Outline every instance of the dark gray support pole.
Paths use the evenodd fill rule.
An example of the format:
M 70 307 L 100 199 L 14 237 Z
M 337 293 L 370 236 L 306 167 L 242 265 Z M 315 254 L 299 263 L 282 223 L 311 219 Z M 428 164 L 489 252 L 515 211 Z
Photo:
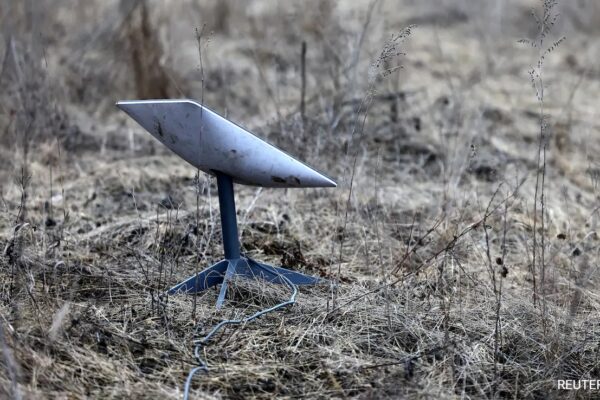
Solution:
M 216 306 L 220 309 L 224 302 L 229 280 L 232 279 L 236 272 L 237 265 L 240 260 L 240 246 L 237 227 L 237 223 L 233 185 L 233 180 L 229 175 L 216 171 L 221 219 L 223 243 L 224 248 L 225 258 L 228 262 L 228 266 L 222 283 Z
M 215 172 L 217 177 L 218 193 L 220 209 L 223 241 L 225 256 L 226 260 L 240 259 L 240 246 L 238 234 L 236 213 L 235 202 L 232 178 L 228 175 L 219 172 Z

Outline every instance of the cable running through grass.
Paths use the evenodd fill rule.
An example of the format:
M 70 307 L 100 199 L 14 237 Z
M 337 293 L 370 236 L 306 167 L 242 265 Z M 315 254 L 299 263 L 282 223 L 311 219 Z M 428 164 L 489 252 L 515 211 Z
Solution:
M 201 351 L 215 334 L 224 327 L 228 325 L 237 325 L 246 323 L 254 320 L 268 313 L 275 311 L 284 307 L 293 305 L 296 301 L 298 290 L 297 286 L 284 276 L 280 274 L 280 277 L 292 291 L 291 297 L 287 300 L 274 306 L 266 308 L 251 315 L 240 319 L 232 319 L 224 320 L 214 326 L 210 332 L 200 340 L 195 341 L 196 347 L 195 345 L 194 355 L 198 363 L 198 366 L 193 368 L 189 373 L 185 383 L 183 400 L 188 400 L 192 380 L 195 374 L 201 371 L 208 373 L 209 369 L 207 363 L 201 356 Z M 259 264 L 259 266 L 269 273 L 271 271 Z

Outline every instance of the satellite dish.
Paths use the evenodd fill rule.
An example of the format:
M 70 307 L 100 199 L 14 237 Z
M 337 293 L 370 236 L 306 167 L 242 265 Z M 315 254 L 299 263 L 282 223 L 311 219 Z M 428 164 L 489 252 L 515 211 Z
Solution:
M 196 168 L 208 173 L 219 171 L 232 177 L 235 183 L 267 187 L 336 187 L 334 181 L 274 146 L 266 142 L 239 126 L 192 100 L 155 100 L 139 101 L 118 101 L 117 106 L 129 115 L 164 145 Z
M 260 278 L 270 282 L 282 284 L 289 282 L 299 285 L 318 284 L 321 279 L 283 268 L 263 264 L 241 254 L 237 225 L 233 182 L 256 186 L 288 188 L 293 187 L 336 187 L 334 181 L 293 157 L 193 100 L 145 100 L 121 101 L 116 104 L 168 148 L 195 167 L 216 176 L 218 188 L 225 259 L 194 275 L 170 289 L 168 293 L 195 293 L 222 283 L 216 307 L 221 308 L 224 301 L 228 281 L 235 275 L 251 279 Z

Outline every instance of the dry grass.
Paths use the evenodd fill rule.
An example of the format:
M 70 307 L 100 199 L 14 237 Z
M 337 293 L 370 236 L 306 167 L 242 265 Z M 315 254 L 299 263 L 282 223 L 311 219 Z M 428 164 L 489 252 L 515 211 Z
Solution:
M 535 206 L 540 107 L 527 75 L 538 54 L 518 45 L 516 40 L 536 34 L 528 9 L 538 2 L 498 1 L 494 11 L 469 1 L 445 1 L 430 7 L 419 2 L 313 1 L 296 4 L 271 1 L 238 2 L 146 1 L 142 3 L 115 0 L 77 6 L 0 2 L 0 83 L 0 208 L 0 396 L 16 398 L 180 398 L 187 371 L 194 367 L 193 340 L 224 318 L 246 315 L 287 298 L 286 288 L 238 280 L 222 312 L 214 311 L 216 292 L 165 298 L 162 290 L 222 256 L 215 183 L 168 152 L 112 106 L 117 99 L 168 94 L 196 98 L 339 179 L 338 190 L 261 190 L 238 187 L 238 207 L 244 250 L 256 258 L 329 278 L 336 286 L 302 288 L 295 306 L 245 326 L 226 329 L 205 352 L 212 371 L 193 380 L 193 398 L 385 398 L 507 398 L 598 397 L 594 391 L 557 392 L 556 379 L 596 379 L 600 374 L 598 191 L 600 142 L 594 106 L 600 86 L 592 13 L 568 3 L 555 33 L 569 38 L 544 61 L 544 109 L 547 114 L 543 226 L 539 206 Z M 420 25 L 404 43 L 395 36 L 412 23 Z M 302 42 L 306 42 L 305 83 L 301 79 Z M 194 28 L 204 28 L 201 40 L 202 68 Z M 590 0 L 582 6 L 597 8 Z

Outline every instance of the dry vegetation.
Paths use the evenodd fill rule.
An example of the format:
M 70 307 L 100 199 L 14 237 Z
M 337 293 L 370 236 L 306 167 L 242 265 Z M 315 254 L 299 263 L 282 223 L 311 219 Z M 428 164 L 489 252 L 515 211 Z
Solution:
M 536 1 L 302 1 L 128 1 L 44 2 L 0 0 L 0 297 L 0 398 L 180 398 L 187 372 L 194 367 L 193 340 L 224 318 L 246 315 L 290 296 L 286 288 L 239 280 L 222 312 L 214 311 L 215 293 L 165 298 L 164 289 L 222 256 L 215 182 L 168 152 L 112 105 L 120 98 L 194 97 L 338 179 L 336 190 L 261 190 L 238 187 L 238 205 L 244 251 L 259 259 L 329 278 L 333 285 L 301 289 L 296 305 L 242 327 L 228 328 L 204 352 L 212 371 L 194 377 L 192 398 L 373 398 L 396 397 L 445 398 L 595 398 L 598 391 L 557 392 L 556 379 L 596 379 L 600 376 L 599 277 L 600 139 L 596 105 L 600 90 L 598 5 L 595 0 L 567 2 L 544 47 L 565 35 L 569 38 L 538 65 L 538 48 L 516 41 L 540 39 L 530 8 L 543 16 L 543 5 Z M 541 102 L 531 84 L 545 88 Z M 304 82 L 301 43 L 306 45 Z M 404 28 L 416 23 L 411 35 Z

